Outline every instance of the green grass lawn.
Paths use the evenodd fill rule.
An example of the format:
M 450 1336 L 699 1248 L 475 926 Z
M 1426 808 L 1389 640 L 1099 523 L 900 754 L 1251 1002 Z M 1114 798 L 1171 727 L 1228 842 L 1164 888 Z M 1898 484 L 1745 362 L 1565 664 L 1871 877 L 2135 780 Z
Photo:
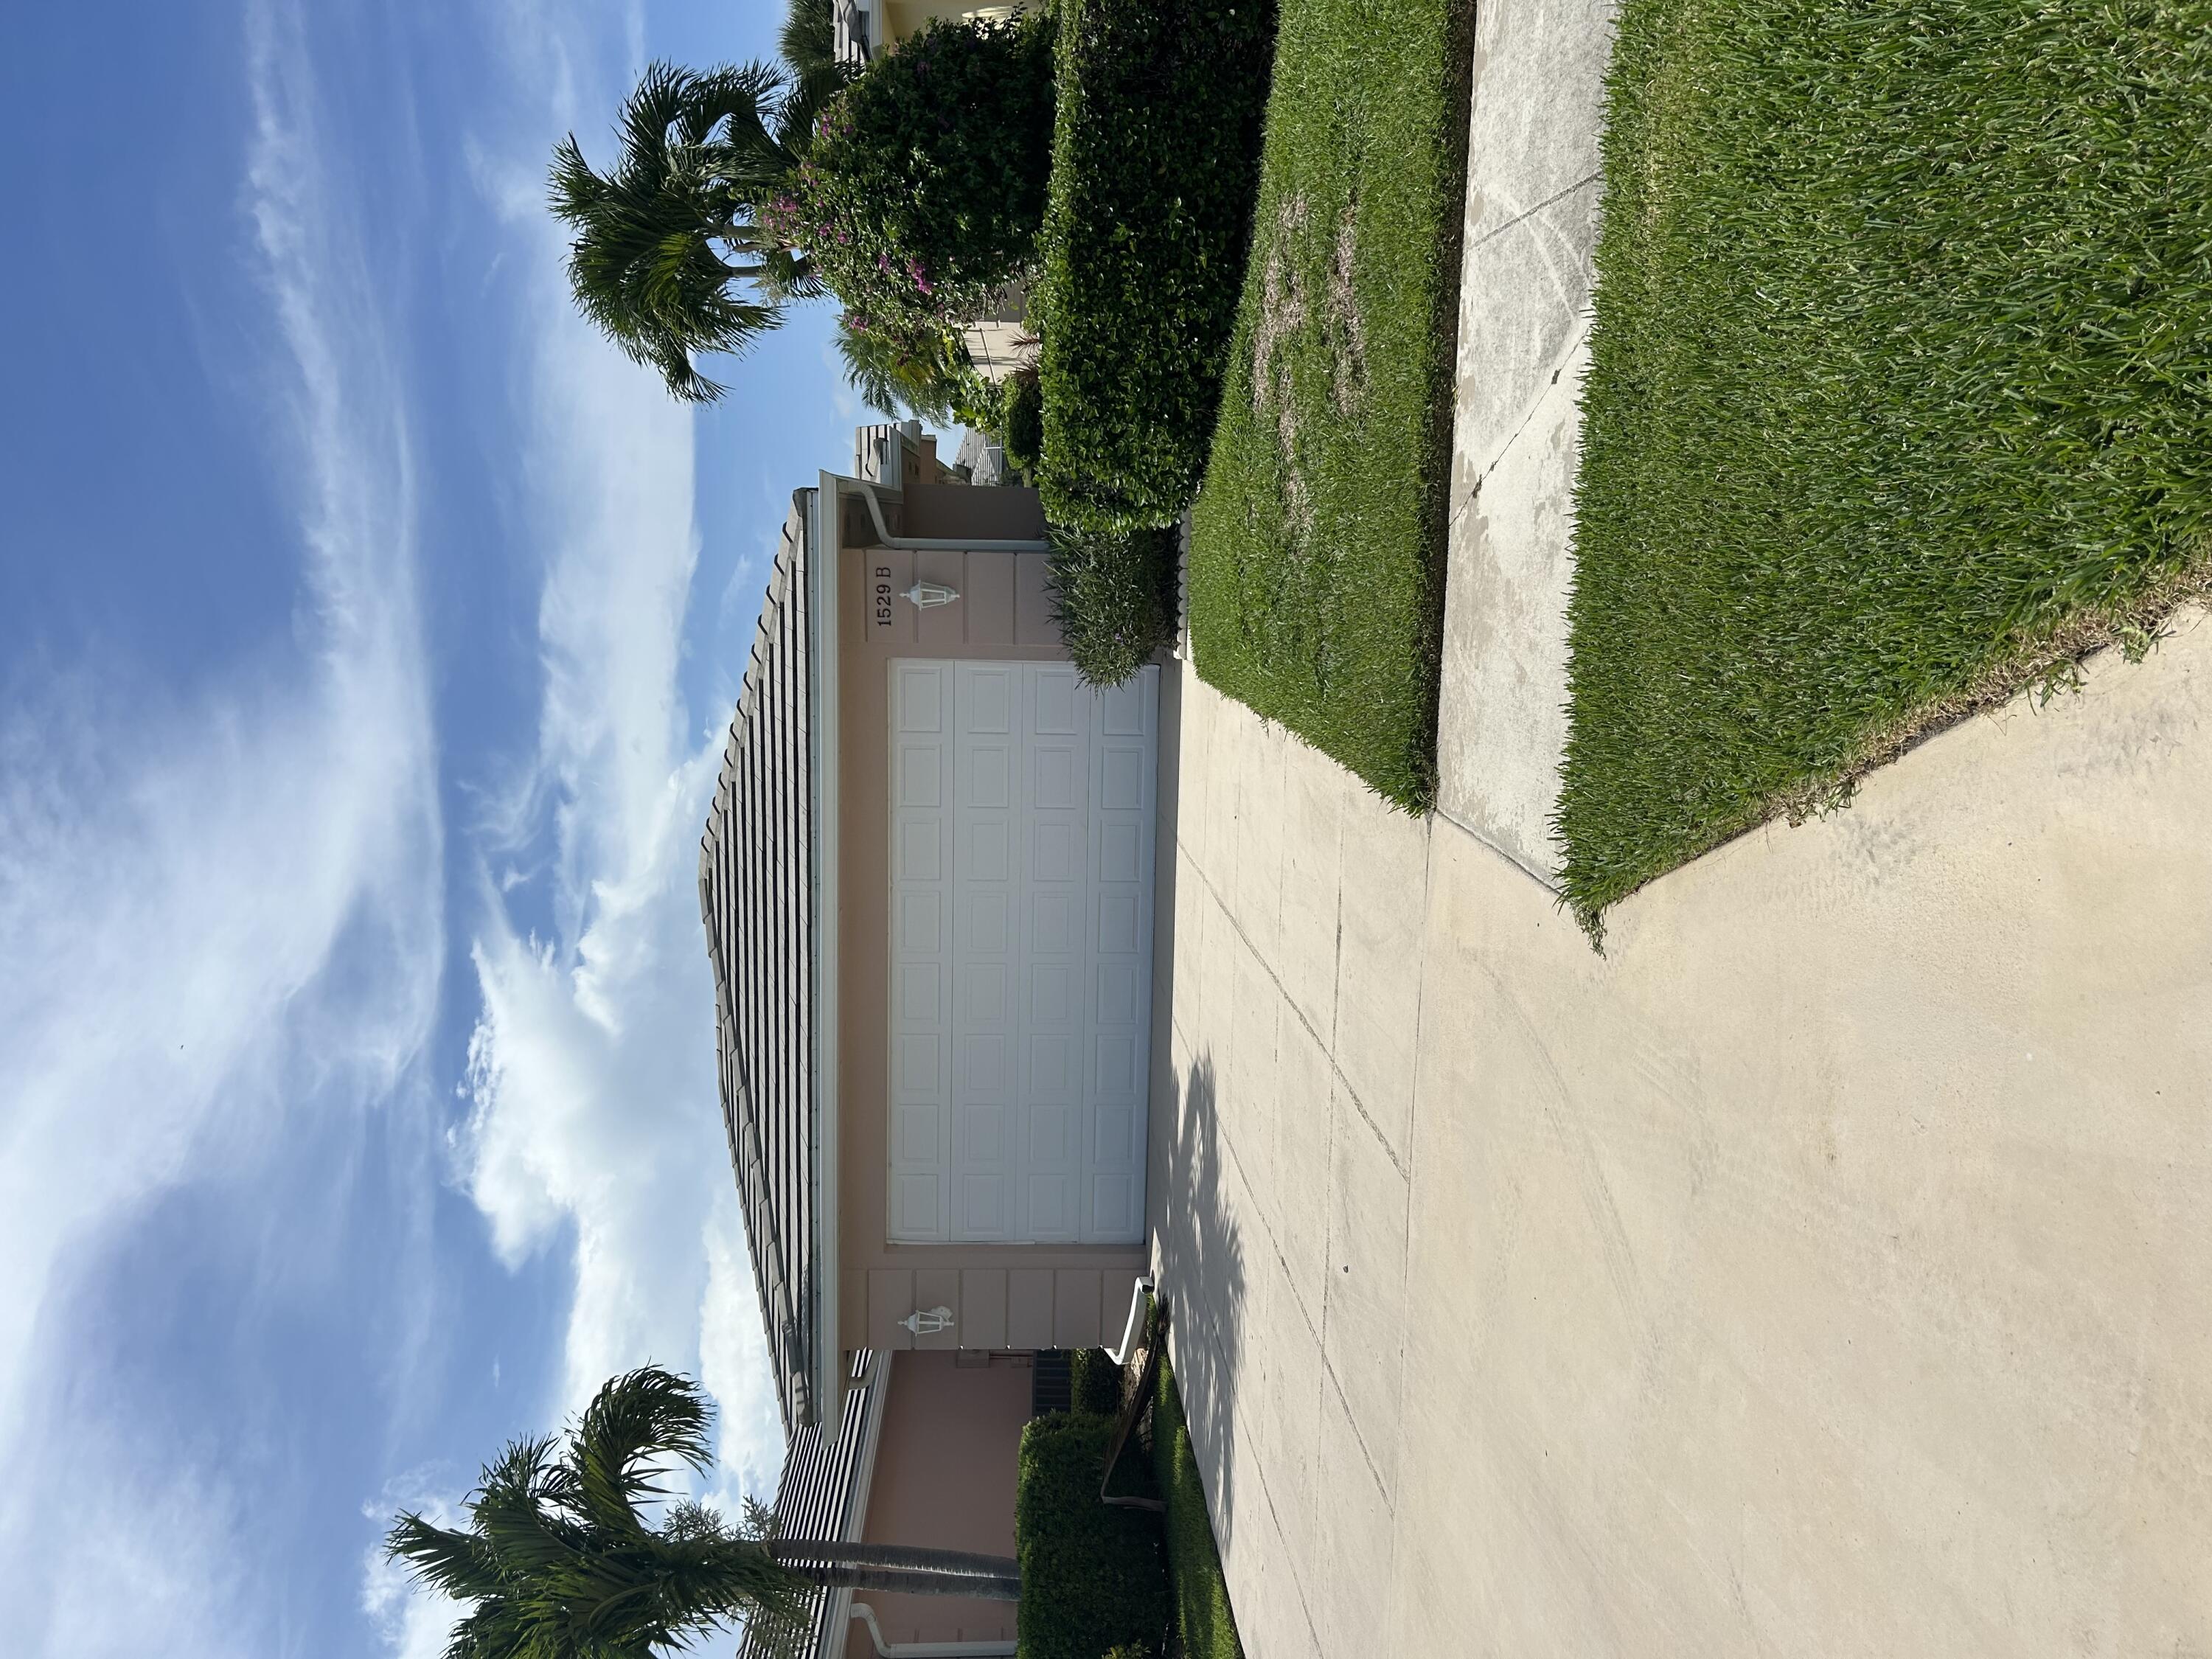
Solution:
M 1164 1355 L 1158 1373 L 1152 1423 L 1153 1468 L 1165 1504 L 1166 1551 L 1178 1653 L 1185 1659 L 1242 1659 L 1242 1652 L 1200 1479 L 1172 1370 Z
M 1571 623 L 1571 727 L 1559 814 L 1567 895 L 1586 921 L 1650 878 L 1774 812 L 1816 810 L 1930 722 L 2036 678 L 2106 637 L 2138 647 L 2177 594 L 2201 587 L 2212 521 L 2212 3 L 1949 0 L 1871 5 L 1832 0 L 1626 0 L 1612 73 L 1592 372 L 1586 387 Z
M 1392 802 L 1419 811 L 1433 798 L 1435 741 L 1471 14 L 1462 0 L 1282 0 L 1252 245 L 1207 471 L 1193 516 L 1188 617 L 1200 677 L 1332 755 Z

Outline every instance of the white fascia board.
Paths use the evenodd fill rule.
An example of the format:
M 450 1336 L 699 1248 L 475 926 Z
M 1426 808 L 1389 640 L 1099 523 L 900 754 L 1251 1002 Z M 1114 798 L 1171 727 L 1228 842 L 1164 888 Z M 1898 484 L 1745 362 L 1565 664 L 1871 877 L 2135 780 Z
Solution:
M 838 586 L 842 516 L 837 478 L 822 471 L 814 504 L 815 554 L 809 561 L 809 670 L 814 710 L 810 732 L 815 834 L 811 839 L 811 876 L 818 929 L 811 969 L 816 976 L 812 1048 L 814 1129 L 813 1211 L 816 1225 L 816 1419 L 833 1435 L 841 1419 L 843 1370 L 839 1336 L 838 1183 L 841 1106 L 837 1062 L 840 1035 L 839 967 L 841 828 Z

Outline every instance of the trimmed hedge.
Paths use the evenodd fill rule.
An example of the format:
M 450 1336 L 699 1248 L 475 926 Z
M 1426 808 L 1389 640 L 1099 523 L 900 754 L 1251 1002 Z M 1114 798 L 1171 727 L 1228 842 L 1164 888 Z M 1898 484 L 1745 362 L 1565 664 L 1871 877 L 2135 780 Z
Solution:
M 1042 453 L 1042 392 L 1035 370 L 1022 370 L 1010 378 L 1004 386 L 1001 440 L 1008 462 L 1028 475 L 1035 472 Z
M 1115 1648 L 1145 1656 L 1161 1653 L 1170 1617 L 1170 1595 L 1158 1518 L 1145 1511 L 1107 1506 L 1099 1501 L 1101 1470 L 1115 1425 L 1110 1418 L 1079 1413 L 1048 1415 L 1030 1422 L 1022 1437 L 1016 1503 L 1016 1534 L 1022 1593 L 1018 1613 L 1018 1659 L 1097 1659 Z
M 1123 1370 L 1102 1347 L 1075 1350 L 1070 1354 L 1073 1409 L 1077 1413 L 1113 1417 L 1121 1411 L 1123 1402 Z
M 1135 674 L 1176 635 L 1178 531 L 1172 526 L 1098 531 L 1053 525 L 1048 532 L 1053 545 L 1046 571 L 1056 621 L 1071 658 L 1085 681 L 1099 687 L 1120 684 Z
M 793 191 L 763 209 L 763 221 L 808 249 L 823 278 L 850 310 L 875 327 L 915 314 L 954 322 L 984 313 L 1036 258 L 1054 131 L 1053 32 L 1049 18 L 1030 15 L 1004 23 L 933 21 L 872 65 L 825 107 Z
M 1249 239 L 1273 49 L 1275 0 L 1061 0 L 1057 49 L 1058 92 L 1049 192 L 1041 240 L 1044 265 L 1029 313 L 1042 342 L 1042 450 L 1038 481 L 1049 520 L 1099 530 L 1171 524 L 1195 495 L 1211 439 Z

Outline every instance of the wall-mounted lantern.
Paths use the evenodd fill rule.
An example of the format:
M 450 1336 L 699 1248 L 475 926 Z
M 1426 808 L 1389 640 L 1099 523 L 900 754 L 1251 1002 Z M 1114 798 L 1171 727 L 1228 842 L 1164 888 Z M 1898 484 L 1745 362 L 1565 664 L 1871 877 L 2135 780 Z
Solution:
M 940 1306 L 925 1310 L 916 1310 L 897 1322 L 916 1337 L 941 1334 L 952 1327 L 954 1321 L 952 1311 L 949 1307 Z

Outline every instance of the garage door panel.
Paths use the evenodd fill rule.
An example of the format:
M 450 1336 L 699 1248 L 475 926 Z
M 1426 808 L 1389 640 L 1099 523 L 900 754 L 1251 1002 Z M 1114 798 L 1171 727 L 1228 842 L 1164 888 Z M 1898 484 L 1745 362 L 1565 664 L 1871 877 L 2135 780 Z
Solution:
M 897 1164 L 926 1172 L 936 1167 L 943 1128 L 944 1108 L 933 1103 L 898 1103 L 894 1105 L 893 1157 Z
M 1012 879 L 1013 866 L 1011 823 L 1003 819 L 978 817 L 959 825 L 959 875 L 964 882 L 986 884 L 1004 884 Z
M 1083 826 L 1071 818 L 1036 823 L 1032 827 L 1030 839 L 1030 878 L 1038 884 L 1075 885 L 1085 880 Z
M 894 668 L 894 730 L 899 733 L 942 732 L 944 677 L 939 664 L 902 664 Z
M 960 696 L 964 706 L 962 726 L 966 732 L 981 735 L 1007 734 L 1012 731 L 1018 669 L 1006 665 L 964 665 L 960 668 Z
M 980 1103 L 963 1098 L 955 1109 L 956 1128 L 953 1148 L 956 1159 L 962 1168 L 994 1173 L 1008 1161 L 1007 1104 L 996 1103 Z
M 1011 1235 L 1011 1207 L 1008 1180 L 1004 1175 L 969 1172 L 960 1178 L 961 1208 L 956 1236 L 966 1239 L 988 1241 L 1006 1238 Z
M 943 1039 L 936 1030 L 896 1032 L 892 1047 L 892 1075 L 895 1099 L 942 1100 L 946 1095 L 943 1073 Z
M 1137 995 L 1138 972 L 1133 962 L 1103 962 L 1097 967 L 1096 1002 L 1097 1016 L 1102 1024 L 1115 1026 L 1135 1024 L 1139 1012 Z
M 896 826 L 896 868 L 901 881 L 910 884 L 934 883 L 942 878 L 944 824 L 935 817 L 902 817 Z
M 1072 1033 L 1031 1034 L 1029 1040 L 1030 1063 L 1025 1097 L 1033 1102 L 1073 1103 L 1079 1098 L 1078 1088 L 1079 1071 L 1076 1060 L 1076 1036 Z
M 1100 883 L 1137 884 L 1141 866 L 1142 827 L 1139 823 L 1124 819 L 1101 823 L 1097 839 L 1098 858 L 1096 878 Z
M 1073 813 L 1079 807 L 1079 781 L 1082 775 L 1082 759 L 1071 745 L 1041 743 L 1033 744 L 1028 756 L 1029 788 L 1025 805 L 1038 811 Z
M 1079 957 L 1083 940 L 1081 900 L 1076 893 L 1041 890 L 1030 896 L 1030 949 L 1034 957 L 1060 957 L 1073 960 Z
M 1034 1171 L 1073 1174 L 1080 1166 L 1079 1145 L 1076 1133 L 1079 1112 L 1073 1103 L 1066 1106 L 1031 1105 L 1026 1112 L 1030 1138 L 1024 1162 Z
M 1097 730 L 1108 736 L 1143 737 L 1149 732 L 1148 714 L 1152 704 L 1146 684 L 1141 678 L 1133 678 L 1099 693 L 1101 704 Z
M 934 1030 L 941 1024 L 944 1014 L 941 967 L 934 962 L 910 962 L 899 964 L 896 974 L 895 1018 L 902 1029 L 919 1027 Z
M 1107 812 L 1139 812 L 1144 810 L 1148 757 L 1143 746 L 1132 744 L 1113 744 L 1103 748 L 1100 759 L 1099 806 Z
M 1010 811 L 1013 804 L 1012 791 L 1012 751 L 1006 744 L 979 744 L 966 751 L 960 798 L 961 805 L 972 809 Z
M 1008 964 L 996 962 L 972 962 L 964 965 L 960 978 L 961 994 L 957 1015 L 963 1030 L 1012 1029 Z
M 1097 951 L 1103 956 L 1135 956 L 1141 940 L 1140 899 L 1133 889 L 1126 891 L 1103 891 L 1098 896 Z
M 1074 1239 L 1079 1231 L 1075 1200 L 1076 1178 L 1067 1175 L 1033 1175 L 1028 1179 L 1029 1222 L 1026 1237 L 1039 1243 Z
M 1001 892 L 970 889 L 957 895 L 956 902 L 959 911 L 958 948 L 963 958 L 1005 957 L 1012 944 L 1010 896 Z
M 1134 1176 L 1119 1173 L 1099 1175 L 1091 1181 L 1091 1208 L 1088 1230 L 1091 1235 L 1104 1237 L 1133 1237 L 1141 1232 L 1142 1220 Z
M 1067 963 L 1029 964 L 1029 1021 L 1032 1029 L 1074 1029 L 1079 1016 L 1075 988 L 1080 977 L 1079 965 Z
M 1032 671 L 1032 732 L 1041 735 L 1073 734 L 1079 730 L 1077 707 L 1081 687 L 1073 669 L 1045 668 Z
M 1102 1099 L 1118 1100 L 1133 1095 L 1137 1072 L 1134 1034 L 1103 1034 L 1096 1038 L 1096 1066 L 1095 1085 L 1097 1096 Z
M 898 775 L 895 800 L 900 808 L 935 809 L 943 804 L 941 744 L 902 742 L 897 750 Z
M 895 1236 L 909 1241 L 942 1239 L 945 1233 L 941 1200 L 942 1176 L 935 1173 L 917 1174 L 895 1171 L 891 1182 L 893 1231 Z
M 936 954 L 942 945 L 941 900 L 936 892 L 908 890 L 899 894 L 896 909 L 894 949 L 905 955 Z
M 1148 1020 L 1156 672 L 1106 694 L 1085 686 L 1066 665 L 903 663 L 894 665 L 894 777 L 893 1238 L 1121 1242 L 1141 1237 L 1144 1030 Z M 926 1095 L 936 1111 L 898 1115 Z M 937 1048 L 901 1042 L 933 1034 Z

